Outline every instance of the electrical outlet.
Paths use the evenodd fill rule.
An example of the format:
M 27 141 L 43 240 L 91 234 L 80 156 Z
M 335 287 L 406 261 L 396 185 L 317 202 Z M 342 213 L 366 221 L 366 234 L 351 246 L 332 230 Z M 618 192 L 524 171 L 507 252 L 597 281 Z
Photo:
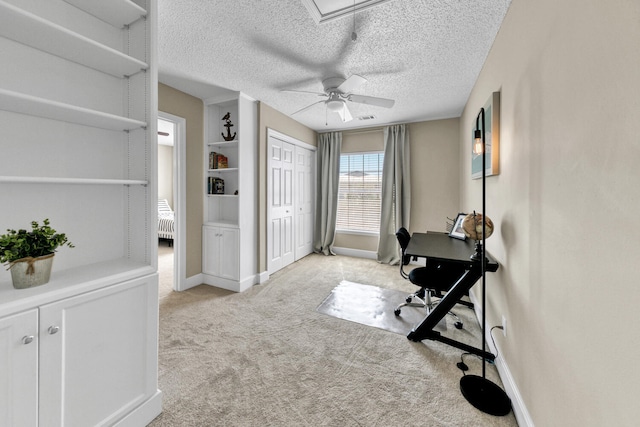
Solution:
M 502 329 L 504 337 L 508 336 L 507 335 L 507 320 L 505 316 L 503 314 L 502 316 Z

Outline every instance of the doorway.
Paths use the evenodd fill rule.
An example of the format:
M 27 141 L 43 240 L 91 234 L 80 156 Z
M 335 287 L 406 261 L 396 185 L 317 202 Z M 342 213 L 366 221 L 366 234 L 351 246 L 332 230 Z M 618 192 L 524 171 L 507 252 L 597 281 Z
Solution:
M 159 111 L 158 116 L 158 188 L 159 220 L 160 226 L 158 248 L 158 270 L 160 277 L 160 296 L 165 295 L 172 291 L 179 291 L 185 288 L 186 277 L 185 268 L 186 261 L 185 246 L 186 172 L 186 119 Z M 166 199 L 173 215 L 160 212 L 161 201 Z M 172 216 L 174 224 L 169 224 Z M 160 221 L 163 217 L 168 219 Z

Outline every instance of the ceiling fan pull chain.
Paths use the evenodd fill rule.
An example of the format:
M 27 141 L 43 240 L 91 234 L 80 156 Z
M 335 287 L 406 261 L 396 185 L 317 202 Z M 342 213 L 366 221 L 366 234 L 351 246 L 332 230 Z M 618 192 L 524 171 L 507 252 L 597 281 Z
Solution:
M 355 7 L 355 0 L 354 0 L 353 7 L 353 31 L 351 35 L 351 38 L 354 43 L 357 39 L 357 34 L 355 28 L 356 28 L 355 23 L 355 12 L 356 14 Z

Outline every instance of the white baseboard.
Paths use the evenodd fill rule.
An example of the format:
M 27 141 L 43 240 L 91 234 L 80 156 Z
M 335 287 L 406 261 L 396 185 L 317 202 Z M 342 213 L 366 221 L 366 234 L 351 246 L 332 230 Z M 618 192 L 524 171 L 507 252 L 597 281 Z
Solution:
M 269 280 L 270 276 L 267 270 L 263 272 L 259 273 L 258 279 L 258 283 L 260 284 L 264 283 Z
M 197 274 L 195 275 L 190 277 L 185 280 L 183 288 L 179 291 L 184 291 L 204 283 L 204 279 L 202 274 Z
M 495 365 L 506 392 L 511 400 L 513 412 L 520 427 L 534 427 L 533 421 L 525 405 L 516 383 L 510 371 L 508 366 L 503 357 L 502 353 L 492 339 L 489 326 L 484 332 L 485 337 L 485 341 L 488 345 L 491 352 L 498 355 L 495 360 Z M 470 289 L 469 296 L 474 305 L 474 310 L 480 325 L 482 321 L 482 308 L 477 299 L 474 292 Z
M 235 292 L 243 292 L 251 288 L 258 280 L 258 276 L 251 276 L 241 281 L 230 280 L 206 274 L 201 274 L 202 278 L 202 283 L 219 288 L 229 290 Z
M 372 259 L 377 260 L 377 253 L 372 251 L 368 251 L 348 248 L 338 247 L 333 247 L 333 251 L 338 255 L 348 256 L 361 258 Z
M 124 417 L 114 424 L 117 427 L 129 427 L 146 426 L 162 412 L 162 392 L 158 389 L 154 395 Z

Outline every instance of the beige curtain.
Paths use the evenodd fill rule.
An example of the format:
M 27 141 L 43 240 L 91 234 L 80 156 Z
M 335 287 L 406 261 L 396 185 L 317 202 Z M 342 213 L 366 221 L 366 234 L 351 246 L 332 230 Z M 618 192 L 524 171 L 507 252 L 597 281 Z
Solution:
M 384 157 L 382 183 L 380 232 L 377 255 L 378 262 L 397 265 L 400 261 L 400 252 L 395 233 L 401 226 L 409 229 L 411 198 L 410 173 L 410 151 L 408 126 L 402 124 L 384 127 Z
M 337 197 L 339 185 L 339 167 L 342 139 L 342 132 L 331 132 L 318 134 L 317 163 L 317 194 L 315 224 L 314 243 L 313 248 L 315 253 L 322 253 L 326 255 L 335 255 L 333 248 L 335 237 L 337 210 Z

